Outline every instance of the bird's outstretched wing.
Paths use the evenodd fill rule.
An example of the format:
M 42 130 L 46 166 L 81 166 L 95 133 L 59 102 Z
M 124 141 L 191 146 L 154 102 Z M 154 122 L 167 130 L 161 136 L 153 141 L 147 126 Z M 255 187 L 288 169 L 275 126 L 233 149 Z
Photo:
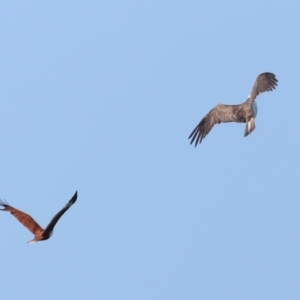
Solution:
M 43 233 L 44 231 L 44 229 L 40 227 L 40 225 L 29 215 L 11 206 L 7 203 L 1 200 L 0 201 L 0 205 L 4 208 L 0 209 L 1 210 L 10 212 L 14 217 L 18 219 L 18 221 L 24 225 L 27 229 L 35 235 L 38 235 Z
M 226 123 L 227 122 L 242 122 L 238 117 L 238 109 L 241 105 L 226 105 L 218 104 L 204 117 L 192 132 L 189 137 L 189 140 L 191 137 L 191 141 L 190 144 L 192 144 L 195 140 L 195 148 L 198 144 L 202 143 L 201 142 L 210 131 L 215 124 L 218 124 L 222 122 Z
M 261 74 L 257 77 L 251 92 L 249 95 L 247 100 L 246 101 L 251 105 L 257 96 L 261 93 L 269 91 L 273 91 L 276 88 L 278 81 L 273 73 L 266 72 Z
M 77 190 L 69 202 L 55 215 L 45 229 L 44 234 L 45 235 L 50 234 L 50 233 L 53 229 L 56 224 L 61 217 L 75 202 L 77 198 Z

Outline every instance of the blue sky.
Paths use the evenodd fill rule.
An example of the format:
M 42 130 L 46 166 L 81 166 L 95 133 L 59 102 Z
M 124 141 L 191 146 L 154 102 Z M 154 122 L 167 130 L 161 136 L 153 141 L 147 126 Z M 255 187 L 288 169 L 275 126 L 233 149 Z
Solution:
M 0 198 L 33 216 L 41 226 L 46 226 L 55 213 L 62 208 L 78 189 L 78 200 L 59 222 L 50 240 L 30 245 L 25 244 L 33 235 L 7 213 L 0 213 L 2 299 L 65 299 L 298 299 L 300 290 L 300 220 L 299 103 L 299 41 L 300 15 L 298 2 L 260 1 L 120 1 L 2 1 L 0 5 L 0 28 L 1 36 L 0 59 L 1 101 Z M 275 73 L 279 82 L 276 90 L 259 96 L 255 131 L 244 139 L 244 124 L 217 125 L 196 149 L 189 144 L 188 136 L 204 115 L 217 103 L 237 104 L 245 101 L 258 74 L 266 71 Z

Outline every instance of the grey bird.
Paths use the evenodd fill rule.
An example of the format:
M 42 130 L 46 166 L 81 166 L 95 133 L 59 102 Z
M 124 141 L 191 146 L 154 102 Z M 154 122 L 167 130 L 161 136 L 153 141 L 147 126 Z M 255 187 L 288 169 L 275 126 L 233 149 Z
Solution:
M 244 137 L 248 136 L 255 128 L 255 124 L 254 120 L 257 114 L 257 105 L 255 100 L 258 95 L 263 92 L 272 91 L 276 88 L 278 81 L 273 73 L 266 72 L 259 75 L 256 80 L 253 87 L 251 92 L 245 102 L 241 104 L 237 105 L 229 105 L 219 104 L 214 107 L 200 122 L 192 132 L 189 137 L 191 140 L 190 144 L 195 143 L 195 147 L 201 142 L 210 131 L 215 124 L 231 122 L 246 123 Z

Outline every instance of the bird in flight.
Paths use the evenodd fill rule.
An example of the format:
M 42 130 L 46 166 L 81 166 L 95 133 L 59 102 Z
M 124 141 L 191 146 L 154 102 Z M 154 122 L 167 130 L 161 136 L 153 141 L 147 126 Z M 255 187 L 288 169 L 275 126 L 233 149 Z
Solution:
M 191 140 L 190 144 L 195 143 L 195 147 L 201 142 L 210 131 L 215 124 L 230 122 L 246 123 L 244 137 L 248 136 L 255 128 L 255 124 L 254 120 L 256 116 L 257 112 L 257 105 L 255 100 L 257 96 L 261 93 L 268 91 L 273 91 L 276 87 L 278 81 L 273 73 L 266 72 L 259 75 L 256 80 L 253 87 L 251 92 L 245 102 L 241 104 L 237 105 L 229 105 L 219 104 L 214 107 L 200 122 L 192 132 L 189 137 Z
M 32 240 L 28 242 L 28 244 L 49 239 L 52 235 L 53 231 L 53 229 L 58 221 L 61 217 L 75 202 L 77 198 L 77 191 L 76 191 L 72 198 L 52 219 L 45 229 L 41 228 L 37 222 L 29 215 L 11 206 L 7 203 L 1 200 L 0 201 L 0 206 L 4 207 L 0 210 L 9 212 L 31 232 L 35 235 L 33 239 Z

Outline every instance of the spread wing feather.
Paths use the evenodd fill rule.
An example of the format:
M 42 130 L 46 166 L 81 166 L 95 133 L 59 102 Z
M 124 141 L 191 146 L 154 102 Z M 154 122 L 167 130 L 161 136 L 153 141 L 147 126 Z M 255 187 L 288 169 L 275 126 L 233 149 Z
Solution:
M 191 137 L 191 141 L 190 144 L 192 144 L 195 140 L 195 148 L 198 144 L 202 143 L 201 142 L 210 131 L 215 124 L 230 122 L 242 122 L 238 120 L 236 112 L 237 112 L 239 105 L 226 105 L 218 104 L 204 117 L 192 132 L 189 137 L 189 140 Z
M 77 198 L 77 190 L 71 199 L 52 219 L 45 229 L 44 233 L 45 235 L 50 233 L 53 229 L 56 224 L 61 217 L 75 202 Z
M 258 76 L 255 82 L 251 92 L 247 100 L 247 102 L 251 104 L 251 106 L 253 102 L 259 94 L 265 92 L 269 91 L 273 91 L 276 88 L 278 81 L 273 73 L 265 72 L 267 73 L 263 73 Z
M 10 212 L 14 217 L 18 219 L 18 221 L 24 225 L 27 229 L 35 235 L 39 235 L 43 233 L 44 231 L 44 229 L 40 227 L 40 225 L 29 215 L 11 206 L 7 203 L 1 200 L 0 201 L 0 205 L 4 208 L 0 209 L 1 210 Z

